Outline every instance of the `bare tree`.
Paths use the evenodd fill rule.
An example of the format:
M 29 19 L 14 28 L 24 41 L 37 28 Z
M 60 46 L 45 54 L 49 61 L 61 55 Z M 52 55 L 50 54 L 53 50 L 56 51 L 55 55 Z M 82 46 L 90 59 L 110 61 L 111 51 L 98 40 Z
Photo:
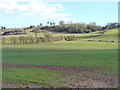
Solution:
M 55 26 L 55 22 L 53 22 L 53 26 Z
M 27 29 L 27 28 L 24 28 L 23 30 L 25 34 Z
M 41 26 L 44 24 L 40 23 L 40 27 Z
M 47 22 L 47 24 L 48 26 L 50 22 Z
M 33 29 L 34 32 L 36 37 L 38 36 L 38 31 L 39 33 L 40 28 Z
M 50 33 L 44 33 L 45 38 L 46 36 L 47 42 L 53 41 L 52 40 L 52 34 Z
M 60 20 L 59 23 L 59 25 L 61 25 L 65 23 L 63 20 Z
M 25 41 L 26 38 L 24 36 L 20 36 L 19 38 L 19 42 L 20 44 L 24 44 L 26 40 Z
M 54 23 L 50 22 L 50 26 L 54 25 L 52 24 Z

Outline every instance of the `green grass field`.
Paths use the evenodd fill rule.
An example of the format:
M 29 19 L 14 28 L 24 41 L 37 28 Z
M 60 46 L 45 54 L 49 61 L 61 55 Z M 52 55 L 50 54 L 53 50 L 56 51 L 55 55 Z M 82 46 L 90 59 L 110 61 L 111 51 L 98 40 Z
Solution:
M 38 84 L 36 83 L 40 84 L 37 86 L 44 86 L 42 87 L 46 86 L 48 87 L 55 86 L 53 87 L 57 86 L 61 86 L 59 85 L 54 81 L 60 80 L 62 77 L 58 72 L 47 70 L 40 69 L 30 68 L 23 68 L 25 69 L 21 68 L 20 69 L 18 68 L 6 68 L 4 69 L 3 67 L 3 82 L 9 82 L 21 84 L 33 83 Z
M 40 84 L 40 87 L 74 87 L 70 85 L 69 86 L 69 82 L 74 83 L 78 78 L 82 78 L 84 76 L 89 77 L 89 74 L 91 73 L 91 77 L 100 77 L 104 78 L 106 74 L 109 76 L 117 75 L 118 71 L 118 43 L 116 42 L 97 42 L 78 40 L 77 41 L 73 41 L 53 42 L 49 42 L 37 44 L 11 45 L 4 45 L 2 46 L 3 52 L 2 56 L 3 60 L 3 65 L 31 65 L 60 66 L 69 66 L 69 67 L 73 66 L 77 66 L 85 68 L 91 68 L 100 69 L 102 73 L 100 74 L 96 73 L 96 72 L 88 72 L 86 73 L 82 72 L 78 73 L 63 71 L 50 70 L 34 68 L 3 68 L 3 81 L 4 83 L 8 83 L 27 84 L 32 83 L 36 84 Z M 117 33 L 116 29 L 114 29 L 105 33 L 105 34 L 98 37 L 94 37 L 93 39 L 112 40 L 117 40 Z M 66 76 L 62 74 L 70 74 Z M 85 34 L 81 34 L 81 36 L 83 35 Z M 67 85 L 66 83 L 62 82 L 67 82 Z M 9 86 L 5 86 L 3 87 L 7 87 Z M 71 81 L 73 80 L 74 82 Z
M 51 51 L 53 50 L 49 51 L 41 51 L 35 50 L 37 51 L 26 52 L 28 51 L 24 49 L 25 52 L 21 52 L 17 48 L 14 52 L 14 48 L 13 50 L 10 51 L 12 52 L 7 52 L 7 50 L 5 54 L 3 54 L 3 60 L 4 60 L 5 60 L 5 62 L 3 61 L 3 62 L 4 64 L 14 64 L 17 65 L 17 64 L 24 65 L 46 65 L 69 66 L 79 66 L 86 67 L 101 68 L 115 71 L 116 73 L 117 69 L 117 59 L 118 61 L 117 52 L 118 54 L 117 49 L 105 50 L 91 50 L 93 51 L 89 50 L 83 51 L 84 50 L 80 51 Z M 109 65 L 109 63 L 114 63 L 111 65 Z M 21 60 L 22 57 L 22 62 Z M 16 51 L 17 50 L 17 53 Z

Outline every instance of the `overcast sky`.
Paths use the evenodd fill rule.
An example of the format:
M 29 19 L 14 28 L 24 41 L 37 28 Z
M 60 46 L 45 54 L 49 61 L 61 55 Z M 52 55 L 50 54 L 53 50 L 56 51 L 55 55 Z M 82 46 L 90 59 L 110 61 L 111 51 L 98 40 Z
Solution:
M 59 20 L 63 20 L 67 23 L 68 21 L 79 22 L 83 22 L 87 23 L 92 22 L 96 22 L 98 26 L 99 25 L 105 25 L 109 22 L 117 22 L 118 20 L 118 0 L 100 0 L 105 2 L 95 2 L 95 0 L 90 0 L 88 3 L 88 0 L 84 0 L 84 3 L 83 0 L 74 0 L 74 3 L 73 0 L 67 0 L 65 3 L 65 0 L 58 0 L 53 2 L 53 0 L 1 0 L 0 3 L 0 26 L 3 26 L 11 28 L 12 27 L 24 27 L 32 25 L 39 25 L 39 23 L 44 23 L 42 24 L 46 25 L 46 22 L 50 21 L 51 22 L 56 22 L 57 25 L 59 21 Z M 70 1 L 72 2 L 67 2 Z

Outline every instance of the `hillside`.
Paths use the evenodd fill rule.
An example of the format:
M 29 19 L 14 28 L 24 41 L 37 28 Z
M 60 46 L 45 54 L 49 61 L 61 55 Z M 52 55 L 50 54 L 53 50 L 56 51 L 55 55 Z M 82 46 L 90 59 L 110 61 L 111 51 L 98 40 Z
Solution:
M 120 28 L 118 29 L 117 27 L 116 29 L 112 29 L 108 30 L 103 34 L 99 36 L 95 37 L 87 38 L 84 40 L 89 40 L 87 39 L 92 40 L 96 40 L 109 41 L 119 41 L 118 38 L 118 32 L 119 34 L 120 36 L 120 33 L 118 31 L 120 30 Z
M 27 32 L 40 33 L 42 31 L 47 31 L 59 33 L 59 32 L 64 33 L 70 33 L 68 34 L 75 33 L 88 33 L 98 31 L 102 31 L 103 29 L 103 27 L 95 25 L 80 24 L 65 24 L 63 25 L 48 26 L 42 26 L 34 27 L 32 26 L 23 28 L 19 28 L 7 29 L 3 29 L 2 32 L 3 34 L 0 35 L 18 35 L 22 33 L 27 34 Z
M 93 32 L 85 33 L 86 32 L 82 33 L 70 33 L 64 32 L 60 31 L 62 32 L 56 30 L 55 28 L 57 28 L 61 29 L 62 27 L 63 26 L 63 28 L 67 28 L 66 27 L 68 28 L 68 26 L 70 27 L 70 25 L 62 25 L 58 25 L 56 26 L 51 26 L 45 27 L 47 26 L 36 27 L 29 29 L 25 29 L 24 31 L 24 28 L 14 28 L 16 29 L 12 28 L 8 29 L 4 29 L 4 32 L 11 32 L 12 30 L 12 33 L 7 34 L 2 36 L 2 37 L 6 37 L 6 38 L 10 37 L 14 37 L 25 36 L 23 37 L 31 36 L 36 37 L 35 30 L 37 30 L 37 36 L 39 37 L 43 37 L 44 35 L 44 33 L 48 32 L 46 33 L 51 33 L 53 37 L 54 36 L 61 36 L 59 35 L 66 36 L 73 35 L 78 38 L 82 38 L 96 35 L 98 35 L 100 34 L 96 32 L 101 32 L 103 31 L 98 31 L 94 32 L 96 31 Z M 16 32 L 15 31 L 19 31 L 16 35 Z M 79 27 L 78 26 L 74 25 L 73 25 L 74 26 Z M 74 29 L 76 27 L 72 28 Z
M 103 30 L 95 30 L 94 32 L 84 33 L 86 32 L 82 33 L 75 33 L 59 32 L 55 31 L 52 29 L 59 26 L 51 26 L 47 27 L 38 27 L 27 29 L 22 28 L 16 29 L 18 28 L 14 29 L 10 29 L 12 30 L 8 29 L 10 30 L 9 32 L 7 28 L 7 30 L 3 30 L 5 31 L 4 34 L 7 33 L 8 33 L 8 35 L 4 35 L 1 37 L 5 37 L 3 39 L 3 41 L 6 41 L 8 43 L 12 41 L 10 40 L 17 42 L 24 38 L 25 39 L 29 41 L 28 38 L 31 40 L 30 38 L 35 39 L 32 41 L 36 42 L 36 37 L 38 37 L 38 40 L 42 40 L 40 39 L 39 38 L 39 37 L 43 39 L 46 39 L 46 35 L 45 37 L 46 33 L 48 37 L 48 35 L 50 36 L 52 41 L 56 41 L 57 40 L 58 42 L 60 38 L 60 40 L 61 41 L 60 37 L 61 38 L 65 38 L 64 39 L 62 39 L 62 41 L 66 40 L 68 41 L 68 39 L 65 39 L 67 38 L 74 37 L 74 40 L 84 40 L 91 41 L 106 42 L 116 42 L 120 41 L 118 39 L 118 29 L 116 28 L 117 29 Z M 80 30 L 82 29 L 79 26 Z M 62 26 L 65 27 L 66 29 L 66 26 Z M 77 25 L 72 25 L 75 26 Z M 37 31 L 37 35 L 36 33 Z M 14 38 L 15 37 L 17 38 Z

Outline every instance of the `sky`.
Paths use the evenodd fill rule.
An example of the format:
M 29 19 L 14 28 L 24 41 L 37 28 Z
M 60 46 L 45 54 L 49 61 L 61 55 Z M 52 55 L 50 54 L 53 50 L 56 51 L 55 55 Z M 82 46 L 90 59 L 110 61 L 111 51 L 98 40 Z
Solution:
M 100 2 L 95 2 L 95 0 L 87 1 L 89 0 L 73 0 L 75 1 L 67 0 L 59 0 L 55 1 L 45 0 L 1 0 L 0 3 L 0 26 L 4 26 L 8 28 L 27 27 L 28 27 L 31 25 L 38 25 L 41 23 L 43 23 L 43 25 L 46 25 L 46 22 L 54 22 L 59 25 L 59 21 L 62 20 L 64 20 L 66 24 L 67 23 L 70 21 L 74 22 L 75 23 L 83 22 L 87 24 L 91 22 L 96 22 L 97 25 L 101 25 L 103 26 L 110 22 L 118 22 L 118 1 L 116 0 L 106 0 L 106 3 L 105 0 L 100 0 Z

